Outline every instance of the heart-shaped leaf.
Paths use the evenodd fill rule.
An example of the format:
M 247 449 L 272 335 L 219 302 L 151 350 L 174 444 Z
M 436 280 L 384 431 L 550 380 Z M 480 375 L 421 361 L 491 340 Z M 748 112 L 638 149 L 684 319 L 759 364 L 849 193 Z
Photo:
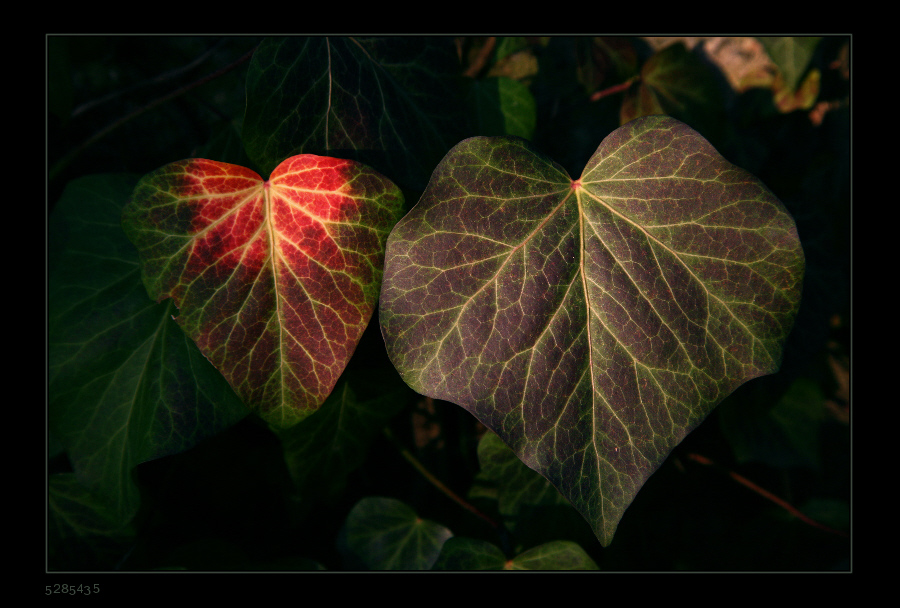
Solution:
M 368 167 L 352 161 L 301 154 L 283 161 L 266 181 L 248 168 L 204 159 L 190 159 L 169 164 L 141 179 L 123 215 L 124 230 L 140 252 L 143 281 L 151 297 L 158 301 L 171 297 L 181 311 L 177 321 L 245 402 L 277 427 L 289 427 L 316 409 L 330 394 L 374 311 L 380 286 L 385 238 L 401 212 L 402 196 L 394 184 Z
M 443 526 L 418 516 L 412 508 L 397 499 L 378 497 L 367 497 L 358 502 L 348 514 L 344 530 L 346 556 L 350 562 L 359 561 L 370 570 L 427 570 L 432 567 L 440 554 L 442 545 L 452 536 L 452 532 Z
M 645 481 L 673 449 L 725 397 L 746 380 L 778 370 L 783 344 L 799 304 L 804 260 L 794 222 L 778 199 L 755 177 L 725 161 L 695 130 L 668 116 L 650 116 L 629 123 L 605 138 L 578 181 L 522 140 L 506 137 L 468 139 L 453 148 L 439 165 L 419 203 L 395 227 L 388 240 L 379 316 L 389 355 L 406 382 L 417 392 L 462 405 L 502 438 L 526 464 L 548 478 L 588 520 L 603 545 L 609 544 L 622 514 Z

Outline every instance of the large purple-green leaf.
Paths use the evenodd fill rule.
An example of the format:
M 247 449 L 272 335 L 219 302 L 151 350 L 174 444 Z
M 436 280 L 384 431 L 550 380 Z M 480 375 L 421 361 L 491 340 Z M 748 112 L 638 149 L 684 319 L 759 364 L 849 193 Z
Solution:
M 379 316 L 389 355 L 406 382 L 418 392 L 462 405 L 502 438 L 526 464 L 548 478 L 588 520 L 601 543 L 608 545 L 625 510 L 645 481 L 673 449 L 725 397 L 746 380 L 776 371 L 800 298 L 804 259 L 794 222 L 778 199 L 755 177 L 725 161 L 706 140 L 683 123 L 665 116 L 650 116 L 623 125 L 604 140 L 577 181 L 523 140 L 506 137 L 468 139 L 453 148 L 438 166 L 422 199 L 389 235 Z

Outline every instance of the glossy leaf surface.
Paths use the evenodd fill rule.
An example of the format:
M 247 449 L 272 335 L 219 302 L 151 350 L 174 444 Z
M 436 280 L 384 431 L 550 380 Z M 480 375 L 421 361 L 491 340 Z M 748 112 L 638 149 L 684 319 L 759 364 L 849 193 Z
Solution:
M 140 252 L 144 283 L 153 300 L 173 299 L 180 312 L 177 321 L 245 402 L 275 426 L 290 427 L 320 406 L 331 392 L 373 313 L 380 287 L 385 239 L 400 211 L 403 196 L 390 181 L 369 168 L 352 161 L 302 154 L 281 162 L 267 181 L 244 167 L 199 158 L 172 163 L 142 178 L 122 218 L 125 231 Z
M 746 380 L 778 370 L 783 344 L 799 304 L 804 260 L 793 219 L 758 179 L 725 161 L 698 133 L 673 118 L 652 115 L 618 128 L 604 140 L 578 180 L 518 138 L 473 138 L 459 143 L 440 163 L 419 203 L 394 229 L 388 241 L 379 316 L 389 355 L 406 382 L 417 392 L 462 405 L 511 446 L 519 458 L 549 479 L 586 518 L 603 544 L 608 544 L 627 505 L 668 454 L 720 401 Z

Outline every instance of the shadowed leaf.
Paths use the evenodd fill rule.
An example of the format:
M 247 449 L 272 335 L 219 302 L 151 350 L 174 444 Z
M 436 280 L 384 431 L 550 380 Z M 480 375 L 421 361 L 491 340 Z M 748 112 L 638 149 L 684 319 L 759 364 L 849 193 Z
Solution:
M 368 497 L 360 501 L 349 513 L 346 523 L 346 540 L 347 548 L 354 558 L 360 560 L 367 568 L 375 570 L 429 570 L 439 556 L 443 543 L 452 536 L 450 530 L 433 522 L 419 518 L 409 506 L 394 498 Z
M 235 423 L 248 413 L 221 376 L 170 318 L 176 312 L 172 304 L 150 302 L 141 283 L 138 255 L 120 228 L 121 211 L 137 180 L 137 176 L 99 175 L 78 179 L 69 184 L 49 220 L 48 317 L 48 421 L 54 437 L 64 445 L 81 485 L 108 503 L 108 512 L 124 524 L 136 513 L 140 498 L 131 471 L 140 462 L 183 451 Z
M 242 135 L 249 155 L 267 172 L 282 159 L 293 154 L 308 153 L 353 158 L 386 174 L 403 186 L 421 190 L 438 160 L 463 135 L 457 82 L 459 66 L 450 38 L 408 37 L 369 38 L 363 37 L 293 37 L 266 39 L 253 56 L 247 79 L 247 106 Z

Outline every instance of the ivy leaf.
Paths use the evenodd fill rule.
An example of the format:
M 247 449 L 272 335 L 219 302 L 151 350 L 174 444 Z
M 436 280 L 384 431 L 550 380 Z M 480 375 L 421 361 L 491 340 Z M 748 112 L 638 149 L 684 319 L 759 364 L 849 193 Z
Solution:
M 758 38 L 784 78 L 785 86 L 789 94 L 797 91 L 816 49 L 822 37 L 758 37 Z
M 90 492 L 78 481 L 76 475 L 71 473 L 51 474 L 48 479 L 47 540 L 49 567 L 53 570 L 112 570 L 134 541 L 135 531 L 131 525 L 121 523 L 115 512 L 111 512 L 107 503 Z
M 452 535 L 450 530 L 434 522 L 418 517 L 414 510 L 404 503 L 396 499 L 379 497 L 367 497 L 358 502 L 348 515 L 345 525 L 346 554 L 349 560 L 360 560 L 366 568 L 373 570 L 428 570 L 433 566 L 441 552 L 441 547 Z
M 474 118 L 475 130 L 482 135 L 513 135 L 529 139 L 533 136 L 536 122 L 536 106 L 534 98 L 528 88 L 520 82 L 506 77 L 490 77 L 478 80 L 469 80 L 467 88 L 466 102 Z
M 121 212 L 139 177 L 126 175 L 93 175 L 73 180 L 66 188 L 48 222 L 48 423 L 53 436 L 64 446 L 79 481 L 88 492 L 109 504 L 106 514 L 123 525 L 135 515 L 140 504 L 140 494 L 132 476 L 132 469 L 141 462 L 184 451 L 203 439 L 215 435 L 247 415 L 247 411 L 224 380 L 172 320 L 173 305 L 149 301 L 141 284 L 138 255 L 120 228 Z
M 247 104 L 242 134 L 248 154 L 265 171 L 271 170 L 280 160 L 293 154 L 309 153 L 352 158 L 383 172 L 405 187 L 421 191 L 436 163 L 462 134 L 463 122 L 457 79 L 459 65 L 451 38 L 411 37 L 292 37 L 266 39 L 254 54 L 247 76 Z
M 395 375 L 382 373 L 380 377 L 371 379 L 370 384 L 384 390 L 377 397 L 365 399 L 356 394 L 350 379 L 342 379 L 315 416 L 309 417 L 286 431 L 276 431 L 283 445 L 285 461 L 295 485 L 307 495 L 333 497 L 343 490 L 347 474 L 365 461 L 367 450 L 388 419 L 397 413 L 404 402 L 393 385 L 383 381 L 396 379 L 402 391 L 410 391 Z
M 460 404 L 501 437 L 528 466 L 544 475 L 583 514 L 604 546 L 610 543 L 623 513 L 640 488 L 671 451 L 724 398 L 746 380 L 776 371 L 799 303 L 804 261 L 794 222 L 781 203 L 758 179 L 724 160 L 707 141 L 688 126 L 670 117 L 651 115 L 622 126 L 604 140 L 578 180 L 572 180 L 561 167 L 515 137 L 474 138 L 461 142 L 441 161 L 419 203 L 395 227 L 388 240 L 379 317 L 389 356 L 406 382 L 419 393 Z
M 352 161 L 303 154 L 283 161 L 266 181 L 248 168 L 204 159 L 189 159 L 170 164 L 142 178 L 123 214 L 123 227 L 140 253 L 144 285 L 153 300 L 173 299 L 180 312 L 178 323 L 248 405 L 276 427 L 288 428 L 318 408 L 331 392 L 372 315 L 380 286 L 385 238 L 400 213 L 402 195 L 391 182 L 368 167 Z
M 498 487 L 498 509 L 505 520 L 515 520 L 525 511 L 534 506 L 566 506 L 570 504 L 550 485 L 546 479 L 524 465 L 510 450 L 495 433 L 485 433 L 478 445 L 477 451 L 482 474 L 488 479 L 494 481 Z
M 486 541 L 461 537 L 452 537 L 444 543 L 439 557 L 432 570 L 505 570 L 509 571 L 588 570 L 598 570 L 597 565 L 579 544 L 569 541 L 552 541 L 532 548 L 508 560 L 499 548 Z
M 676 43 L 659 50 L 642 65 L 639 82 L 625 93 L 620 110 L 620 126 L 640 117 L 661 114 L 667 114 L 686 122 L 711 138 L 720 137 L 726 122 L 722 113 L 724 105 L 721 86 L 717 80 L 715 70 L 696 53 L 690 51 L 681 43 Z

